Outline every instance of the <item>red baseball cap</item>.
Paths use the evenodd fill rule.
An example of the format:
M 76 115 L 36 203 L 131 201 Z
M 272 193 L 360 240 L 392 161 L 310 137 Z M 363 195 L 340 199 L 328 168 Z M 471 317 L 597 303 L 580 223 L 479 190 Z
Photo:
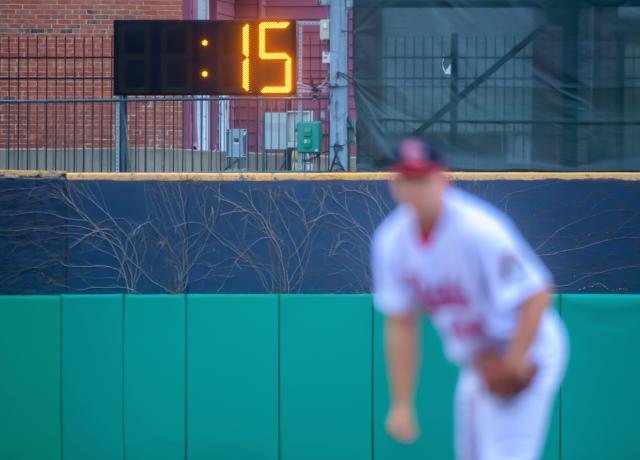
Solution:
M 421 135 L 410 135 L 402 138 L 392 152 L 392 162 L 390 166 L 391 170 L 400 174 L 405 177 L 409 177 L 414 178 L 427 176 L 437 171 L 442 171 L 446 168 L 441 156 L 439 146 L 432 138 Z

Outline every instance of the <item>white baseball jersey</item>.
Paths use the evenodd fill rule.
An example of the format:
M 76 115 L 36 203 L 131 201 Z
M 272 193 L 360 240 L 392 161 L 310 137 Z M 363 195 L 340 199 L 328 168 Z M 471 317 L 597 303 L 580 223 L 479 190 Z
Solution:
M 508 217 L 494 207 L 474 196 L 450 185 L 445 193 L 441 212 L 428 238 L 422 237 L 417 219 L 411 207 L 400 205 L 383 222 L 375 232 L 372 243 L 372 265 L 374 289 L 374 303 L 379 310 L 388 315 L 396 315 L 419 311 L 429 314 L 444 343 L 445 351 L 449 359 L 461 365 L 469 364 L 477 350 L 490 346 L 500 349 L 506 347 L 517 323 L 520 307 L 524 301 L 552 284 L 552 276 Z M 545 360 L 545 355 L 554 355 L 559 345 L 558 332 L 561 322 L 554 311 L 548 309 L 542 318 L 538 334 L 530 351 L 530 358 L 541 365 Z

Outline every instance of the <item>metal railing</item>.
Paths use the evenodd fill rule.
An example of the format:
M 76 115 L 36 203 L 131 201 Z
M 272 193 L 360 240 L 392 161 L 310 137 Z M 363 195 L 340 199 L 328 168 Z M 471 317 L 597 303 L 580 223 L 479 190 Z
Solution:
M 270 171 L 281 170 L 328 170 L 328 66 L 321 61 L 322 51 L 326 45 L 319 41 L 319 21 L 298 21 L 298 96 L 289 98 L 205 97 L 140 97 L 124 99 L 112 96 L 112 35 L 57 34 L 43 29 L 30 34 L 0 34 L 0 169 L 41 169 L 75 171 L 219 171 L 232 170 Z M 318 155 L 296 155 L 295 140 L 297 122 L 309 120 L 322 121 L 322 153 Z
M 238 97 L 156 97 L 32 100 L 0 100 L 0 169 L 35 169 L 77 171 L 185 171 L 193 172 L 231 171 L 328 170 L 328 99 L 324 97 L 295 97 L 274 99 Z M 297 124 L 302 121 L 320 121 L 322 126 L 322 146 L 320 154 L 298 154 L 296 150 Z

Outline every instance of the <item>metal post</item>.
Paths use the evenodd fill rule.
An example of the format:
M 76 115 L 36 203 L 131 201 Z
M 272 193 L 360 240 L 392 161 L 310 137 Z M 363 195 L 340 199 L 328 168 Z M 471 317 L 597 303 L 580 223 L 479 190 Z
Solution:
M 559 19 L 562 25 L 562 86 L 562 114 L 564 122 L 562 144 L 562 165 L 571 171 L 580 164 L 579 133 L 578 123 L 579 119 L 579 105 L 580 97 L 578 90 L 580 85 L 578 75 L 579 51 L 578 46 L 579 18 L 577 9 L 572 2 L 567 2 L 571 4 L 561 10 L 567 14 Z
M 210 140 L 211 128 L 210 114 L 211 110 L 211 102 L 209 97 L 205 98 L 203 97 L 194 103 L 197 113 L 196 122 L 199 135 L 197 138 L 198 142 L 198 147 L 202 153 L 202 151 L 211 150 L 211 144 Z M 197 0 L 196 11 L 196 19 L 201 20 L 209 20 L 210 18 L 209 0 Z
M 116 172 L 126 171 L 127 139 L 127 123 L 126 96 L 118 97 L 117 96 L 116 109 L 114 137 L 115 151 L 115 163 L 114 168 Z
M 330 99 L 329 110 L 330 114 L 329 137 L 329 170 L 349 170 L 349 157 L 347 133 L 348 101 L 348 34 L 347 11 L 347 0 L 331 0 L 329 4 L 329 11 L 330 21 L 329 25 L 330 33 Z
M 459 57 L 458 40 L 458 33 L 451 33 L 451 74 L 450 97 L 451 104 L 450 121 L 450 137 L 452 145 L 455 145 L 457 140 L 458 122 L 458 61 Z
M 624 125 L 626 118 L 624 93 L 625 95 L 625 54 L 626 40 L 627 36 L 625 31 L 617 31 L 616 36 L 616 62 L 617 66 L 616 73 L 615 108 L 619 122 L 616 125 L 614 130 L 616 143 L 616 150 L 617 168 L 623 169 L 624 165 L 625 141 L 625 137 L 627 134 L 627 130 Z

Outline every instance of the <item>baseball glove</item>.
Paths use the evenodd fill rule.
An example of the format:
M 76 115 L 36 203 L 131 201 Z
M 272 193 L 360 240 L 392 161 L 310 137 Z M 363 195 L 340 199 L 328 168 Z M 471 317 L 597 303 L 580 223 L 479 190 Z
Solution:
M 528 368 L 525 374 L 519 374 L 509 367 L 501 354 L 492 350 L 486 350 L 476 354 L 475 364 L 477 369 L 484 380 L 489 391 L 505 399 L 511 398 L 517 395 L 529 385 L 535 376 L 536 372 L 535 365 Z

